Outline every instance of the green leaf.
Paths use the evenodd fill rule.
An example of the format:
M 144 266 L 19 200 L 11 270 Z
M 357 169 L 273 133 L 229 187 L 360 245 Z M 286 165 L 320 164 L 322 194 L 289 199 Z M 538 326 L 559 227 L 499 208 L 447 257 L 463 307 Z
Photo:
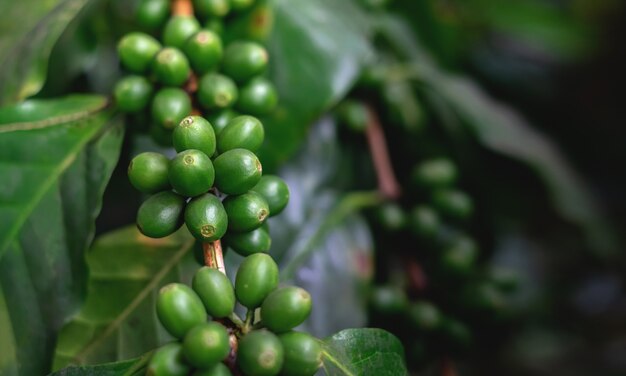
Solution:
M 266 142 L 262 150 L 262 160 L 266 166 L 273 166 L 288 159 L 298 148 L 305 136 L 310 124 L 346 94 L 358 77 L 363 66 L 374 56 L 367 38 L 369 23 L 362 11 L 349 0 L 336 1 L 332 0 L 274 0 L 272 4 L 274 8 L 274 27 L 268 41 L 270 56 L 270 75 L 279 92 L 281 105 L 275 116 L 270 119 L 265 119 L 266 129 Z
M 400 341 L 392 334 L 381 329 L 363 328 L 361 329 L 346 329 L 324 340 L 323 369 L 327 375 L 337 376 L 341 375 L 350 376 L 397 376 L 408 375 L 404 358 L 404 350 Z
M 92 376 L 143 376 L 145 373 L 145 369 L 153 353 L 148 353 L 140 357 L 129 360 L 112 363 L 88 366 L 71 366 L 50 374 L 49 376 L 83 376 L 87 375 Z
M 77 310 L 85 294 L 84 281 L 86 277 L 83 254 L 93 236 L 96 218 L 100 210 L 102 195 L 119 156 L 123 132 L 118 119 L 112 119 L 104 98 L 96 96 L 72 96 L 61 99 L 48 101 L 33 100 L 0 109 L 0 176 L 4 177 L 0 190 L 0 329 L 1 336 L 0 375 L 33 375 L 46 373 L 50 367 L 56 334 L 67 318 Z
M 0 58 L 0 105 L 16 102 L 38 92 L 44 84 L 49 56 L 56 41 L 69 23 L 90 0 L 53 0 L 49 1 L 27 0 L 19 1 L 4 1 L 0 7 L 0 50 L 3 54 Z
M 94 364 L 132 358 L 158 347 L 171 339 L 161 326 L 156 316 L 155 308 L 155 300 L 158 289 L 168 283 L 181 281 L 189 283 L 193 273 L 198 267 L 190 250 L 193 244 L 193 240 L 185 228 L 169 237 L 161 239 L 151 239 L 140 234 L 136 228 L 132 226 L 109 233 L 98 238 L 86 256 L 90 274 L 86 301 L 81 310 L 60 332 L 53 369 L 58 369 L 71 364 Z

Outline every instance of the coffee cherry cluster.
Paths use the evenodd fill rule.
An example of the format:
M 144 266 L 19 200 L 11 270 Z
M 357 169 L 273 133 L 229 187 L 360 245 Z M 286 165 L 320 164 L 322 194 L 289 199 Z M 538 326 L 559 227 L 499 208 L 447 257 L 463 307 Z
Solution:
M 179 341 L 164 346 L 157 350 L 149 363 L 147 375 L 156 376 L 180 376 L 192 374 L 196 376 L 217 375 L 232 375 L 231 368 L 235 367 L 245 375 L 290 375 L 297 376 L 314 375 L 321 365 L 322 348 L 318 340 L 306 333 L 292 330 L 307 319 L 311 311 L 311 298 L 308 292 L 300 288 L 291 286 L 278 287 L 278 267 L 269 255 L 260 253 L 247 257 L 237 271 L 234 288 L 227 276 L 215 268 L 203 267 L 196 272 L 192 282 L 192 288 L 180 283 L 169 284 L 160 290 L 157 299 L 157 315 L 164 328 Z M 249 313 L 245 323 L 233 325 L 231 320 L 237 301 L 248 309 Z M 254 320 L 255 311 L 260 313 L 260 320 Z

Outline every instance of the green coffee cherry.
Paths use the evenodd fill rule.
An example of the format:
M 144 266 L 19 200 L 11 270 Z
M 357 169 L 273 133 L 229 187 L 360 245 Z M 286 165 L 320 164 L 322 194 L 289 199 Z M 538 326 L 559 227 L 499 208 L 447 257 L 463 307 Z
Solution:
M 425 161 L 415 167 L 412 173 L 412 177 L 417 184 L 430 189 L 450 187 L 456 182 L 458 173 L 455 164 L 450 160 L 446 158 L 438 158 Z
M 142 203 L 138 211 L 137 218 L 137 226 L 141 233 L 152 238 L 161 238 L 170 235 L 180 228 L 182 224 L 183 213 L 185 209 L 185 199 L 182 197 L 170 191 L 163 191 L 152 196 Z
M 239 99 L 236 106 L 241 112 L 251 114 L 257 116 L 267 115 L 272 113 L 278 103 L 278 94 L 274 85 L 268 80 L 262 77 L 258 77 L 253 79 L 240 89 L 239 95 Z
M 259 149 L 263 142 L 264 138 L 264 129 L 262 124 L 257 118 L 246 115 L 234 117 L 220 133 L 217 138 L 217 149 L 220 154 L 230 150 L 238 148 L 245 149 L 255 152 Z
M 131 75 L 123 78 L 115 84 L 114 93 L 115 101 L 119 109 L 124 112 L 137 112 L 148 106 L 153 90 L 153 88 L 149 81 L 143 76 Z
M 138 6 L 135 19 L 140 26 L 150 30 L 155 30 L 161 28 L 167 20 L 170 14 L 170 9 L 171 5 L 170 0 L 141 0 Z
M 240 41 L 232 43 L 226 48 L 222 65 L 225 73 L 227 75 L 237 82 L 245 82 L 258 75 L 262 74 L 267 67 L 269 58 L 268 54 L 265 48 L 259 44 L 254 42 L 245 42 Z
M 157 92 L 152 102 L 151 111 L 152 118 L 157 124 L 166 129 L 171 130 L 182 121 L 182 119 L 190 114 L 192 109 L 191 100 L 184 90 L 177 88 L 163 88 Z
M 266 330 L 251 331 L 240 340 L 239 345 L 237 359 L 237 363 L 239 367 L 245 375 L 254 376 L 269 376 L 278 375 L 283 364 L 284 358 L 284 351 L 283 346 L 277 336 Z
M 417 236 L 424 238 L 434 238 L 441 226 L 441 221 L 437 212 L 430 207 L 425 205 L 420 205 L 413 208 L 410 214 L 410 227 Z
M 203 74 L 215 69 L 219 63 L 222 57 L 223 51 L 222 43 L 220 37 L 212 31 L 208 30 L 201 30 L 190 38 L 185 44 L 184 51 L 196 73 Z
M 250 7 L 254 4 L 255 0 L 230 0 L 230 4 L 233 10 L 239 11 L 244 10 Z
M 191 149 L 196 149 L 201 151 L 210 157 L 215 153 L 216 147 L 216 139 L 214 130 L 211 124 L 206 120 L 199 116 L 188 116 L 181 121 L 181 123 L 173 130 L 173 143 L 177 152 L 180 152 Z
M 199 368 L 208 368 L 214 366 L 228 356 L 230 351 L 229 334 L 224 326 L 216 322 L 210 322 L 201 324 L 192 328 L 185 336 L 183 342 L 183 353 L 187 361 L 193 366 Z
M 227 234 L 226 241 L 229 247 L 242 256 L 248 256 L 257 253 L 269 253 L 271 245 L 271 237 L 265 223 L 264 225 L 254 230 L 248 232 L 232 233 Z
M 156 305 L 157 315 L 164 328 L 173 336 L 180 339 L 184 338 L 188 331 L 194 327 L 206 321 L 206 312 L 200 299 L 194 291 L 186 285 L 178 283 L 171 283 L 161 288 L 158 295 Z
M 458 190 L 446 189 L 442 189 L 433 193 L 432 200 L 434 206 L 443 214 L 456 219 L 466 219 L 472 215 L 473 209 L 473 203 L 471 197 L 464 192 Z
M 228 217 L 220 200 L 213 194 L 209 193 L 196 197 L 189 202 L 186 207 L 184 216 L 186 225 L 191 234 L 200 241 L 205 242 L 211 242 L 219 239 L 225 234 L 228 224 Z
M 438 308 L 431 303 L 423 301 L 415 302 L 410 305 L 407 313 L 412 323 L 419 329 L 429 331 L 438 328 L 442 321 L 442 317 Z
M 169 181 L 173 188 L 180 194 L 189 197 L 194 197 L 207 192 L 213 185 L 215 174 L 212 162 L 208 156 L 200 150 L 190 149 L 179 153 L 170 163 L 169 172 Z
M 128 176 L 131 183 L 138 191 L 145 193 L 154 193 L 169 189 L 168 168 L 170 162 L 164 155 L 153 152 L 144 152 L 134 157 L 131 161 L 128 168 Z
M 408 299 L 405 292 L 401 289 L 395 286 L 387 285 L 382 285 L 374 288 L 370 297 L 370 305 L 377 312 L 385 314 L 397 314 L 405 311 L 408 305 Z
M 211 31 L 220 36 L 224 35 L 224 24 L 222 19 L 218 18 L 210 18 L 205 22 L 204 27 L 204 28 Z
M 364 132 L 368 125 L 369 121 L 369 112 L 365 104 L 359 101 L 345 100 L 338 108 L 337 113 L 342 124 L 346 125 L 347 127 L 356 132 Z
M 126 35 L 119 41 L 117 48 L 122 65 L 128 70 L 135 73 L 146 73 L 155 57 L 161 48 L 160 43 L 152 37 L 144 33 L 134 32 Z
M 264 300 L 261 307 L 261 315 L 263 323 L 267 328 L 276 333 L 286 332 L 301 324 L 307 319 L 310 314 L 312 306 L 311 295 L 305 290 L 298 287 L 289 286 L 277 289 L 271 292 Z
M 213 112 L 206 118 L 210 122 L 214 129 L 216 136 L 227 126 L 230 121 L 239 115 L 238 113 L 230 109 L 226 109 L 214 112 Z
M 288 187 L 284 180 L 277 176 L 273 175 L 264 175 L 257 184 L 251 189 L 261 195 L 262 195 L 268 204 L 270 212 L 270 217 L 281 213 L 288 204 L 290 195 Z
M 268 294 L 278 286 L 278 267 L 270 255 L 262 253 L 258 253 L 247 257 L 242 263 L 237 271 L 235 283 L 235 291 L 237 299 L 242 305 L 250 309 L 259 307 Z
M 504 267 L 496 266 L 491 266 L 488 271 L 488 277 L 490 281 L 500 289 L 505 292 L 512 292 L 516 290 L 519 286 L 520 282 L 520 276 L 518 272 L 512 269 Z
M 152 66 L 152 70 L 157 81 L 167 86 L 181 86 L 186 82 L 191 72 L 190 66 L 186 56 L 179 50 L 175 48 L 169 47 L 163 49 L 157 54 Z
M 190 371 L 190 367 L 184 362 L 181 343 L 169 343 L 159 348 L 151 358 L 146 371 L 146 376 L 186 376 Z
M 230 9 L 230 4 L 229 0 L 193 0 L 193 6 L 195 11 L 203 18 L 216 17 L 220 18 L 225 16 L 229 13 Z
M 202 267 L 195 274 L 192 282 L 192 286 L 194 290 L 198 295 L 204 304 L 206 311 L 214 318 L 221 318 L 226 317 L 233 312 L 235 305 L 235 295 L 233 287 L 228 277 L 217 269 L 206 267 Z
M 230 195 L 237 195 L 245 193 L 256 185 L 260 180 L 262 173 L 262 166 L 256 155 L 250 151 L 245 149 L 232 149 L 220 155 L 214 159 L 215 177 L 215 185 L 220 191 Z
M 449 246 L 442 251 L 441 262 L 444 271 L 453 275 L 462 276 L 471 273 L 478 256 L 478 248 L 475 242 L 470 237 L 462 236 L 458 238 Z
M 238 100 L 238 91 L 236 85 L 230 78 L 220 74 L 214 73 L 210 73 L 203 75 L 199 82 L 197 95 L 199 103 L 207 110 L 215 110 L 224 109 L 232 106 Z
M 224 207 L 228 216 L 228 229 L 238 232 L 244 232 L 251 231 L 261 226 L 265 221 L 269 214 L 269 208 L 267 203 L 263 197 L 255 192 L 251 191 L 241 195 L 232 195 L 227 197 L 223 202 Z
M 187 40 L 200 30 L 200 25 L 196 19 L 192 16 L 175 16 L 170 18 L 163 31 L 163 41 L 166 46 L 175 47 L 182 50 Z
M 407 220 L 405 213 L 399 205 L 393 202 L 387 202 L 379 207 L 376 212 L 376 216 L 381 225 L 386 229 L 390 231 L 397 231 L 401 230 L 405 227 Z
M 281 375 L 290 376 L 313 376 L 322 365 L 322 347 L 319 341 L 308 333 L 292 331 L 279 335 L 279 339 L 283 346 L 285 352 L 283 365 L 281 371 Z
M 232 376 L 232 374 L 227 366 L 223 363 L 218 363 L 218 364 L 210 368 L 200 370 L 196 370 L 192 375 L 193 376 Z

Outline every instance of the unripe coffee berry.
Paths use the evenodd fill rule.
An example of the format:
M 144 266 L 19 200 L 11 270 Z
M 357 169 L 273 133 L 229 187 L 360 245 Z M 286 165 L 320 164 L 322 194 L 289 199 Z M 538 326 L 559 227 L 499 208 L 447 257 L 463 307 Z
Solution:
M 288 204 L 290 195 L 288 187 L 284 180 L 277 176 L 273 175 L 264 175 L 257 184 L 251 189 L 261 195 L 262 195 L 268 204 L 270 212 L 269 217 L 274 216 L 282 212 L 287 205 Z
M 411 304 L 408 309 L 407 313 L 409 318 L 415 327 L 421 330 L 429 331 L 438 328 L 442 320 L 441 314 L 438 308 L 431 303 L 424 301 L 419 301 Z
M 154 193 L 169 189 L 170 186 L 168 177 L 169 159 L 161 154 L 153 152 L 144 152 L 134 157 L 131 161 L 128 168 L 128 176 L 131 183 L 138 191 L 145 193 Z
M 187 361 L 193 366 L 197 368 L 208 368 L 215 365 L 227 357 L 230 351 L 229 334 L 224 326 L 216 322 L 210 322 L 198 325 L 192 328 L 185 336 L 183 342 L 183 353 Z
M 215 174 L 211 159 L 204 153 L 195 149 L 190 149 L 179 153 L 170 163 L 169 174 L 170 185 L 180 194 L 189 197 L 193 197 L 207 192 L 213 185 Z
M 119 57 L 123 66 L 128 70 L 135 73 L 143 73 L 147 72 L 156 55 L 161 48 L 160 43 L 152 37 L 146 34 L 137 32 L 133 32 L 126 35 L 122 38 L 118 44 L 117 49 Z
M 220 18 L 225 16 L 229 13 L 230 9 L 230 0 L 193 0 L 193 7 L 196 12 L 204 19 L 212 17 L 216 17 Z
M 153 87 L 145 77 L 136 75 L 131 75 L 123 78 L 115 84 L 114 93 L 115 101 L 119 109 L 124 112 L 137 112 L 147 107 L 153 91 Z
M 284 358 L 284 351 L 283 346 L 277 336 L 266 330 L 251 331 L 240 340 L 237 359 L 237 363 L 239 367 L 246 375 L 255 376 L 269 376 L 278 375 L 283 364 Z
M 312 306 L 311 295 L 302 288 L 290 286 L 277 289 L 271 292 L 264 300 L 261 307 L 261 315 L 263 323 L 267 328 L 276 333 L 285 332 L 294 328 L 304 322 L 310 314 Z
M 169 47 L 163 49 L 157 54 L 152 67 L 152 70 L 157 80 L 164 85 L 169 86 L 181 86 L 186 82 L 191 72 L 190 66 L 186 56 L 179 50 L 175 48 Z
M 190 98 L 184 90 L 177 88 L 164 88 L 159 90 L 152 101 L 151 110 L 152 117 L 155 122 L 165 128 L 171 130 L 181 122 L 183 118 L 187 116 L 191 113 L 192 107 Z
M 235 295 L 233 286 L 227 276 L 223 273 L 216 269 L 207 267 L 202 267 L 195 274 L 192 282 L 192 286 L 194 290 L 198 295 L 202 301 L 208 314 L 214 318 L 221 318 L 226 317 L 233 312 L 235 305 Z
M 270 255 L 262 253 L 258 253 L 247 257 L 242 263 L 237 271 L 235 283 L 235 291 L 237 299 L 242 305 L 250 309 L 259 307 L 268 294 L 277 287 L 279 280 L 279 274 L 278 267 Z
M 194 291 L 186 285 L 178 283 L 172 283 L 160 288 L 156 304 L 157 315 L 164 328 L 173 336 L 180 339 L 184 338 L 188 331 L 194 327 L 206 321 L 206 313 L 203 305 L 200 299 Z
M 292 331 L 279 335 L 279 339 L 283 346 L 285 353 L 284 363 L 281 369 L 281 374 L 287 376 L 313 376 L 322 365 L 322 347 L 319 341 L 308 333 Z
M 209 242 L 217 240 L 221 238 L 227 230 L 228 222 L 228 218 L 221 201 L 214 194 L 208 193 L 203 195 L 196 197 L 189 202 L 186 207 L 184 216 L 186 225 L 191 234 L 198 240 L 204 242 Z
M 245 149 L 233 149 L 223 153 L 214 159 L 215 177 L 215 185 L 220 191 L 230 195 L 237 195 L 245 193 L 256 185 L 259 181 L 262 175 L 262 166 L 256 155 L 250 151 Z
M 156 194 L 147 199 L 139 208 L 137 216 L 137 226 L 141 233 L 149 237 L 156 238 L 161 238 L 170 235 L 180 228 L 183 222 L 182 220 L 185 207 L 185 202 L 184 198 L 170 191 L 165 191 Z
M 274 85 L 268 80 L 262 77 L 258 77 L 253 79 L 240 89 L 238 101 L 236 107 L 239 111 L 257 116 L 272 114 L 278 103 L 278 94 Z
M 471 272 L 478 257 L 478 247 L 472 239 L 466 236 L 460 236 L 442 251 L 441 256 L 441 262 L 443 270 L 450 275 L 459 276 L 467 275 Z
M 200 25 L 196 19 L 192 16 L 175 16 L 170 18 L 163 31 L 163 41 L 166 46 L 175 47 L 182 50 L 187 40 L 200 30 Z
M 228 124 L 220 133 L 217 138 L 217 148 L 219 153 L 223 153 L 229 150 L 240 148 L 249 150 L 255 153 L 261 146 L 264 139 L 264 128 L 262 124 L 257 118 L 247 115 L 243 115 L 233 118 Z
M 170 0 L 141 0 L 138 6 L 135 19 L 139 25 L 149 30 L 155 30 L 163 26 L 170 14 L 170 9 L 171 7 Z
M 146 371 L 146 376 L 160 376 L 164 375 L 171 376 L 186 376 L 190 371 L 190 367 L 185 362 L 183 356 L 182 345 L 179 343 L 169 343 L 158 349 L 151 358 Z
M 456 219 L 466 219 L 472 215 L 473 209 L 473 203 L 471 197 L 464 192 L 458 190 L 448 189 L 442 189 L 433 193 L 432 200 L 433 205 L 443 214 Z
M 438 213 L 430 207 L 425 205 L 419 205 L 412 209 L 410 216 L 410 226 L 415 234 L 423 238 L 433 238 L 437 233 L 441 225 L 441 221 Z
M 196 149 L 201 151 L 210 157 L 215 153 L 216 147 L 216 139 L 213 127 L 207 120 L 199 116 L 186 116 L 174 130 L 172 135 L 174 147 L 178 153 L 190 149 Z
M 263 197 L 255 192 L 251 191 L 241 195 L 229 195 L 223 202 L 223 204 L 229 219 L 228 225 L 229 229 L 238 232 L 245 232 L 253 230 L 260 227 L 269 216 L 269 208 L 267 203 Z
M 200 369 L 195 371 L 191 376 L 232 376 L 230 369 L 223 363 L 219 363 L 214 366 L 206 369 Z
M 412 176 L 415 182 L 420 185 L 427 188 L 440 188 L 449 187 L 456 182 L 458 173 L 455 164 L 450 160 L 446 158 L 438 158 L 425 161 L 416 166 L 412 172 Z
M 255 0 L 230 0 L 230 3 L 233 10 L 235 10 L 239 11 L 244 10 L 250 7 L 254 4 Z
M 406 293 L 398 287 L 389 285 L 383 285 L 379 286 L 376 286 L 373 290 L 370 297 L 370 304 L 375 312 L 385 314 L 396 314 L 404 312 L 408 305 L 408 299 Z
M 266 224 L 249 232 L 239 232 L 241 233 L 233 232 L 226 235 L 225 243 L 237 253 L 243 256 L 248 256 L 257 253 L 268 253 L 271 246 L 271 238 Z
M 200 31 L 187 40 L 185 44 L 184 51 L 188 58 L 194 70 L 198 74 L 203 74 L 215 69 L 219 63 L 222 57 L 223 51 L 222 43 L 220 37 L 212 31 L 204 29 Z
M 222 110 L 213 112 L 207 116 L 207 120 L 210 122 L 214 129 L 216 136 L 227 126 L 230 121 L 240 115 L 231 109 L 224 109 Z
M 225 52 L 222 66 L 225 73 L 227 75 L 237 82 L 245 82 L 258 75 L 264 72 L 267 67 L 269 58 L 266 49 L 258 43 L 252 42 L 245 42 L 240 41 L 234 42 L 227 46 Z
M 208 110 L 217 110 L 231 107 L 238 100 L 238 90 L 236 85 L 229 77 L 215 73 L 206 73 L 200 80 L 198 86 L 197 98 L 202 107 Z

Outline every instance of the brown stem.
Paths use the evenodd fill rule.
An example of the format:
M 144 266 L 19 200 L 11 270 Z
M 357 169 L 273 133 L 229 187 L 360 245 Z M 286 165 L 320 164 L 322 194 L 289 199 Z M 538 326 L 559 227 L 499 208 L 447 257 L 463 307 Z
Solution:
M 450 358 L 443 358 L 441 362 L 440 370 L 441 372 L 441 376 L 456 376 L 459 374 L 458 373 L 455 366 L 453 362 Z
M 408 278 L 409 285 L 411 289 L 417 292 L 423 292 L 426 288 L 428 283 L 426 274 L 420 264 L 414 259 L 409 259 L 405 264 L 406 271 Z
M 376 113 L 371 106 L 368 106 L 368 124 L 366 130 L 366 135 L 375 170 L 378 178 L 378 188 L 382 195 L 390 199 L 397 199 L 401 193 L 401 188 L 395 176 L 389 155 L 383 130 Z
M 175 16 L 192 16 L 193 14 L 193 7 L 191 1 L 192 0 L 173 0 L 172 3 L 172 14 Z
M 209 267 L 217 269 L 223 273 L 226 274 L 221 243 L 218 239 L 217 241 L 207 243 L 203 243 L 204 259 L 205 265 Z

